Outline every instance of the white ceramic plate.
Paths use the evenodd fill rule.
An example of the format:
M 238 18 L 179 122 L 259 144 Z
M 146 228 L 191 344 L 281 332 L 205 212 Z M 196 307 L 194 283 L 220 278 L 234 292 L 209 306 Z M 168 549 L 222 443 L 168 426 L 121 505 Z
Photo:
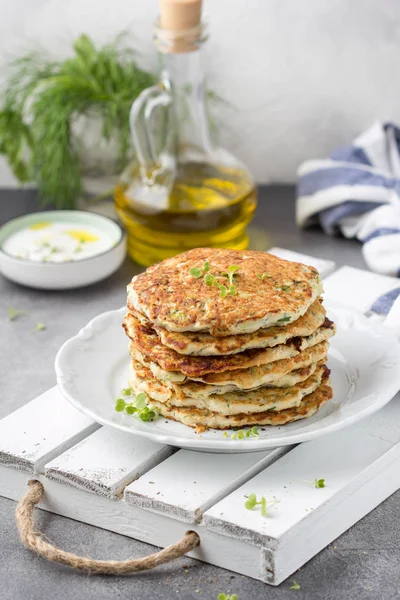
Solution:
M 145 423 L 134 417 L 114 410 L 115 402 L 121 389 L 127 386 L 129 370 L 128 342 L 121 325 L 126 308 L 102 314 L 94 319 L 73 338 L 66 342 L 59 351 L 55 363 L 58 384 L 63 394 L 74 406 L 97 422 L 112 427 L 165 444 L 202 451 L 217 452 L 243 452 L 256 451 L 310 440 L 350 425 L 382 408 L 400 390 L 400 342 L 390 330 L 354 311 L 334 304 L 327 306 L 329 316 L 334 320 L 337 326 L 337 334 L 331 340 L 329 359 L 334 396 L 314 417 L 279 427 L 259 427 L 259 437 L 234 440 L 223 436 L 223 431 L 212 430 L 197 435 L 192 428 L 160 417 L 153 422 Z

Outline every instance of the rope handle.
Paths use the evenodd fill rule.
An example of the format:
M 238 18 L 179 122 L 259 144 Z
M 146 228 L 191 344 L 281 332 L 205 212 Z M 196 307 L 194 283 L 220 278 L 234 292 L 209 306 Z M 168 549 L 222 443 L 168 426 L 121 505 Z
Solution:
M 195 531 L 187 531 L 182 539 L 160 551 L 142 558 L 122 561 L 104 560 L 98 560 L 79 556 L 56 547 L 45 539 L 35 527 L 34 520 L 34 509 L 44 497 L 45 491 L 43 485 L 37 480 L 30 480 L 28 483 L 29 489 L 18 505 L 16 511 L 16 519 L 21 541 L 29 549 L 49 561 L 60 563 L 93 574 L 118 575 L 125 575 L 144 570 L 149 570 L 178 558 L 200 545 L 200 538 Z

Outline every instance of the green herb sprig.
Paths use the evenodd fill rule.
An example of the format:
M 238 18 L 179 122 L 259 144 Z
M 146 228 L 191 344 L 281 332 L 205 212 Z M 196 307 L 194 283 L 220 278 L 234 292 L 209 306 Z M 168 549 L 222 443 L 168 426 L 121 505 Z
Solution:
M 102 139 L 109 141 L 113 135 L 118 142 L 116 167 L 119 171 L 126 165 L 130 146 L 129 114 L 132 103 L 140 92 L 154 83 L 154 75 L 138 68 L 136 53 L 129 47 L 126 34 L 117 36 L 114 41 L 100 48 L 96 48 L 92 40 L 84 33 L 74 41 L 72 57 L 62 61 L 56 61 L 37 51 L 32 52 L 12 62 L 10 66 L 11 76 L 8 80 L 0 109 L 0 153 L 6 156 L 15 176 L 21 182 L 36 181 L 42 200 L 55 202 L 57 208 L 76 208 L 76 201 L 82 191 L 82 172 L 77 141 L 72 125 L 78 117 L 95 114 L 102 124 Z
M 125 412 L 130 415 L 134 415 L 144 422 L 152 421 L 157 415 L 155 410 L 147 406 L 147 397 L 145 393 L 139 393 L 132 402 L 127 402 L 127 397 L 132 395 L 132 391 L 130 388 L 121 389 L 121 396 L 116 400 L 115 409 L 118 412 Z
M 315 478 L 314 481 L 308 480 L 300 480 L 303 481 L 305 483 L 309 484 L 313 484 L 316 489 L 326 487 L 324 478 Z
M 257 496 L 253 493 L 248 496 L 248 497 L 244 504 L 245 508 L 249 510 L 253 510 L 257 505 L 261 505 L 261 515 L 266 518 L 267 514 L 267 505 L 270 507 L 279 502 L 279 500 L 273 500 L 267 502 L 266 498 L 262 495 L 260 501 L 257 501 Z
M 208 272 L 210 268 L 209 264 L 207 261 L 203 263 L 203 267 L 202 268 L 194 267 L 189 270 L 190 274 L 197 279 L 201 277 L 203 274 Z
M 10 305 L 8 308 L 8 317 L 10 321 L 13 321 L 16 320 L 18 317 L 29 314 L 26 311 L 17 309 L 16 309 Z
M 314 481 L 314 487 L 318 489 L 319 488 L 324 488 L 325 486 L 325 479 L 321 478 L 322 479 L 317 479 L 317 477 Z
M 197 279 L 203 276 L 204 283 L 208 286 L 211 287 L 215 286 L 220 292 L 220 297 L 225 297 L 228 295 L 236 295 L 237 293 L 236 285 L 234 283 L 234 277 L 239 267 L 234 265 L 229 266 L 227 272 L 223 273 L 222 276 L 228 278 L 229 282 L 229 288 L 225 285 L 219 282 L 216 276 L 209 272 L 210 266 L 208 262 L 205 262 L 202 268 L 196 267 L 191 268 L 189 271 L 190 274 Z
M 115 139 L 117 144 L 113 168 L 117 174 L 126 167 L 131 154 L 129 115 L 132 103 L 141 92 L 155 83 L 156 76 L 138 66 L 136 52 L 131 48 L 127 32 L 122 32 L 109 43 L 99 48 L 88 35 L 82 34 L 74 41 L 70 58 L 58 61 L 42 52 L 35 50 L 11 62 L 9 66 L 10 76 L 4 86 L 0 108 L 0 153 L 5 156 L 11 169 L 20 183 L 35 181 L 43 203 L 55 202 L 56 208 L 64 209 L 77 208 L 77 201 L 83 190 L 83 174 L 81 141 L 73 124 L 83 117 L 96 117 L 101 126 L 101 141 L 108 142 Z M 206 90 L 211 107 L 227 103 L 212 90 Z M 99 200 L 113 193 L 111 188 L 95 199 Z M 214 121 L 210 115 L 210 125 L 215 127 Z
M 289 589 L 292 590 L 300 590 L 300 586 L 294 579 L 293 582 Z
M 232 295 L 236 295 L 237 291 L 236 290 L 236 286 L 233 281 L 237 271 L 238 271 L 239 267 L 234 265 L 230 265 L 232 266 L 229 266 L 227 272 L 223 272 L 223 276 L 228 278 L 229 282 L 229 293 Z

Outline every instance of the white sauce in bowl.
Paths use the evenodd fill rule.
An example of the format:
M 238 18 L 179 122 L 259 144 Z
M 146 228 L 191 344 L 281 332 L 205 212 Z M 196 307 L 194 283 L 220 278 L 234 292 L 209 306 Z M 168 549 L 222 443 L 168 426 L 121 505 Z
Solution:
M 2 247 L 3 251 L 14 257 L 42 263 L 59 263 L 83 260 L 105 252 L 111 249 L 115 244 L 114 240 L 105 233 L 91 225 L 84 225 L 74 222 L 57 222 L 43 221 L 24 228 L 9 236 L 4 242 Z

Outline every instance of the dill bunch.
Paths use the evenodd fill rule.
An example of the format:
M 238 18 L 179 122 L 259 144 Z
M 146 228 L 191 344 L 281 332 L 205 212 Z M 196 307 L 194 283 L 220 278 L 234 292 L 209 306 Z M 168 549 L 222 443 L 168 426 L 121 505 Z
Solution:
M 14 174 L 21 183 L 35 180 L 41 198 L 45 203 L 52 202 L 60 209 L 76 208 L 76 202 L 82 191 L 82 170 L 73 133 L 73 125 L 77 118 L 94 114 L 100 118 L 102 126 L 102 136 L 106 141 L 115 133 L 118 140 L 118 162 L 121 170 L 126 165 L 129 148 L 129 113 L 132 103 L 141 92 L 155 82 L 154 75 L 138 68 L 135 52 L 126 45 L 124 36 L 119 36 L 111 43 L 97 49 L 90 38 L 83 34 L 73 43 L 73 57 L 63 61 L 52 61 L 38 52 L 33 52 L 11 63 L 11 73 L 0 109 L 0 153 L 5 155 Z

